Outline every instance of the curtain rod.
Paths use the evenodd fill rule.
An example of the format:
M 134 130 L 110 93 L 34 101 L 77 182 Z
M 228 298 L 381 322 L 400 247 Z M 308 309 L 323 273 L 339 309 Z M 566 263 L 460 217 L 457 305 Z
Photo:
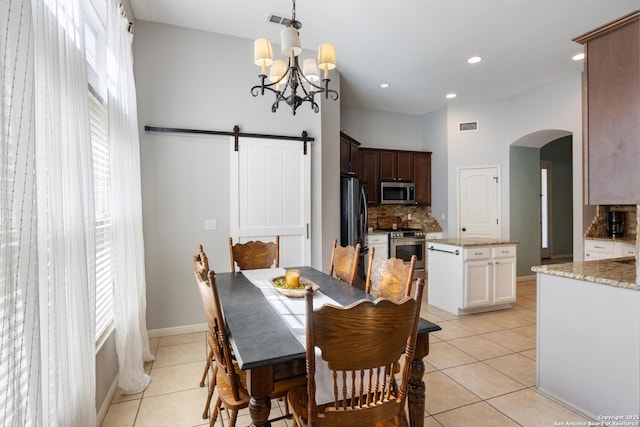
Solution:
M 244 137 L 262 139 L 273 139 L 299 141 L 303 142 L 304 146 L 304 154 L 307 155 L 307 142 L 312 142 L 316 139 L 308 136 L 307 130 L 302 132 L 301 136 L 289 136 L 264 134 L 239 132 L 239 125 L 235 125 L 232 132 L 226 131 L 204 130 L 180 128 L 158 127 L 145 125 L 145 131 L 150 132 L 180 133 L 214 135 L 234 136 L 234 151 L 238 151 L 238 141 L 239 137 Z

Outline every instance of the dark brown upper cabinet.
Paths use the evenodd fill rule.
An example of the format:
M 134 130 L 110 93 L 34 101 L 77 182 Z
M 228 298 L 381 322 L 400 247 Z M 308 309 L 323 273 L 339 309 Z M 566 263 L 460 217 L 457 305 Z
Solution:
M 390 181 L 413 182 L 414 175 L 413 152 L 390 150 L 380 150 L 380 181 Z
M 368 204 L 377 206 L 380 202 L 380 183 L 387 181 L 415 182 L 416 204 L 430 206 L 431 202 L 431 152 L 378 149 L 362 147 L 360 151 L 361 159 L 361 178 L 363 182 L 367 182 L 369 191 Z
M 361 177 L 362 181 L 367 183 L 368 187 L 368 205 L 378 205 L 380 202 L 380 151 L 373 149 L 366 149 L 364 148 L 360 150 L 361 156 Z
M 414 168 L 415 190 L 416 204 L 420 205 L 431 206 L 431 152 L 419 152 L 414 154 Z
M 640 11 L 636 11 L 617 20 L 602 26 L 573 40 L 584 45 L 585 56 L 583 88 L 584 197 L 587 204 L 640 204 L 640 139 Z
M 357 141 L 344 133 L 340 131 L 340 175 L 360 177 L 360 159 L 359 148 L 361 144 Z

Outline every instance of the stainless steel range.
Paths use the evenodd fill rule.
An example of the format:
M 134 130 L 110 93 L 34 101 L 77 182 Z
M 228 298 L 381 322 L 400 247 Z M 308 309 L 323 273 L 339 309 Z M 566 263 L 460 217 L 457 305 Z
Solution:
M 426 241 L 425 239 L 426 233 L 420 229 L 404 228 L 396 229 L 382 229 L 389 232 L 390 251 L 389 253 L 390 257 L 402 259 L 406 264 L 410 262 L 412 255 L 416 255 L 416 261 L 414 273 L 414 278 L 425 277 L 426 259 Z

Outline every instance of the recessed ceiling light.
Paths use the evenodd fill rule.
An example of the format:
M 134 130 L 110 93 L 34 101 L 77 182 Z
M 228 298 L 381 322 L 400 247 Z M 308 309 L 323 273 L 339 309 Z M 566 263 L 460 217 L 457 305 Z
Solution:
M 446 94 L 446 96 L 447 99 L 452 99 L 456 97 L 458 95 L 454 93 L 450 93 Z
M 581 53 L 574 55 L 572 58 L 573 61 L 579 61 L 583 60 L 585 56 L 584 53 Z
M 482 58 L 478 56 L 474 56 L 472 57 L 471 57 L 466 61 L 470 64 L 474 64 L 478 63 L 482 61 Z
M 380 88 L 385 89 L 390 87 L 390 84 L 388 83 L 381 83 L 379 86 Z

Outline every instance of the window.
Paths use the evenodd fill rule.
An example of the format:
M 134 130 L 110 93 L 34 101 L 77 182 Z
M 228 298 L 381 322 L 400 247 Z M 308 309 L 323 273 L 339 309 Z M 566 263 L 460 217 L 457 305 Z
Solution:
M 100 341 L 108 330 L 113 320 L 113 274 L 112 270 L 113 252 L 111 234 L 111 190 L 108 121 L 108 110 L 106 101 L 106 44 L 104 26 L 100 17 L 106 12 L 99 9 L 99 3 L 85 8 L 84 34 L 85 38 L 85 53 L 89 86 L 88 91 L 94 178 L 95 206 L 96 274 L 96 305 L 95 309 L 96 323 L 96 342 Z
M 110 174 L 108 130 L 108 115 L 106 106 L 90 91 L 89 96 L 89 104 L 94 177 L 95 205 L 96 279 L 96 339 L 98 340 L 108 328 L 113 319 L 113 290 L 111 228 Z

